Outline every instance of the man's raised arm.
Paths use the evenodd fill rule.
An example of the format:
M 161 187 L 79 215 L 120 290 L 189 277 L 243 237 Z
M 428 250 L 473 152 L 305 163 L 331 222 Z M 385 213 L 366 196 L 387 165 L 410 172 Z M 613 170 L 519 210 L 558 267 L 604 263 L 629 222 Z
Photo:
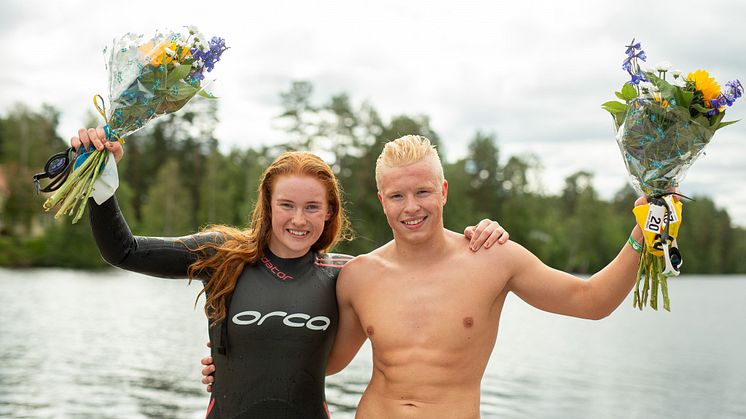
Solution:
M 600 319 L 607 316 L 619 306 L 635 284 L 640 258 L 640 254 L 626 242 L 618 255 L 604 268 L 586 280 L 549 267 L 523 247 L 516 245 L 509 248 L 510 253 L 511 275 L 508 285 L 509 289 L 529 304 L 540 309 L 559 314 L 590 319 Z M 636 225 L 630 234 L 637 242 L 641 242 L 643 236 L 640 227 Z M 644 199 L 640 198 L 635 204 L 645 203 Z

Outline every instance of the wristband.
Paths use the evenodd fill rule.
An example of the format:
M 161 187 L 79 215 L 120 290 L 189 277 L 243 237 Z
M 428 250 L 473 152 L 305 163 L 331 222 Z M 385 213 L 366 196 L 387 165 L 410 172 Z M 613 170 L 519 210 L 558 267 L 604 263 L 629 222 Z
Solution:
M 634 239 L 632 235 L 630 235 L 627 241 L 628 244 L 638 253 L 642 253 L 643 247 L 641 243 Z

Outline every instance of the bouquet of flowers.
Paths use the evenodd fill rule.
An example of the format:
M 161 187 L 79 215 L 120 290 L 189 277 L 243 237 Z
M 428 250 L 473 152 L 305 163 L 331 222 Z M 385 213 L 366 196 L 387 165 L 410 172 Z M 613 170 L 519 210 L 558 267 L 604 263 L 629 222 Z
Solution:
M 94 96 L 94 103 L 106 122 L 104 129 L 109 140 L 124 143 L 124 138 L 144 127 L 150 120 L 179 110 L 197 94 L 212 99 L 210 94 L 205 92 L 205 73 L 212 70 L 226 48 L 223 38 L 213 37 L 208 43 L 194 26 L 187 28 L 188 32 L 158 32 L 151 38 L 146 38 L 142 35 L 129 33 L 114 40 L 110 49 L 104 49 L 109 73 L 109 94 L 110 108 L 107 114 L 102 97 Z M 109 162 L 109 153 L 107 149 L 87 152 L 77 158 L 72 172 L 62 185 L 43 205 L 46 211 L 60 204 L 55 219 L 64 214 L 74 215 L 72 222 L 76 223 L 82 215 L 87 201 L 96 187 L 97 180 L 107 164 L 115 167 L 113 162 Z
M 673 190 L 679 185 L 689 168 L 700 155 L 717 130 L 738 121 L 723 122 L 725 110 L 743 95 L 743 85 L 737 80 L 727 82 L 724 89 L 704 70 L 698 70 L 683 77 L 681 71 L 671 71 L 671 79 L 667 78 L 671 65 L 664 62 L 649 70 L 641 70 L 640 61 L 646 61 L 647 57 L 640 44 L 633 40 L 626 48 L 626 57 L 622 66 L 631 78 L 615 95 L 624 102 L 610 101 L 601 106 L 613 116 L 617 133 L 616 138 L 633 186 L 637 192 L 646 195 L 648 204 L 635 208 L 634 213 L 645 237 L 635 291 L 633 304 L 641 310 L 649 301 L 651 307 L 657 310 L 659 286 L 663 295 L 664 309 L 671 311 L 667 283 L 667 277 L 678 275 L 682 259 L 676 239 L 681 220 L 682 203 L 673 201 Z

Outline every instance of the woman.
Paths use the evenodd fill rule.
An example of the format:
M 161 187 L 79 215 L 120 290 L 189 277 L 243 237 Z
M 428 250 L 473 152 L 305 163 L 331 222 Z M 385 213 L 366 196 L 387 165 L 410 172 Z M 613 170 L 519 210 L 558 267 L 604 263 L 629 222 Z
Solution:
M 323 253 L 347 235 L 348 223 L 341 205 L 341 195 L 337 180 L 327 164 L 311 153 L 287 152 L 277 158 L 262 175 L 256 206 L 253 211 L 250 229 L 244 231 L 224 226 L 213 226 L 205 232 L 179 238 L 136 237 L 132 235 L 113 197 L 99 206 L 91 200 L 89 207 L 93 235 L 104 259 L 114 266 L 154 276 L 173 278 L 197 278 L 203 281 L 213 360 L 217 371 L 206 418 L 329 418 L 324 398 L 325 371 L 338 325 L 335 282 L 340 269 L 351 256 Z M 119 143 L 106 141 L 103 128 L 79 130 L 79 136 L 71 139 L 73 148 L 92 145 L 100 150 L 108 147 L 118 162 L 124 154 Z M 473 231 L 476 241 L 489 246 L 500 236 L 500 228 L 487 221 Z

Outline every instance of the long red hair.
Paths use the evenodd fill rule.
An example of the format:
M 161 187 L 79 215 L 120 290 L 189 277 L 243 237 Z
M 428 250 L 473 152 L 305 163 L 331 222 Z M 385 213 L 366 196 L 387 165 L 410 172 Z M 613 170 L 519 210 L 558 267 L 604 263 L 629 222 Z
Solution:
M 244 230 L 222 225 L 214 225 L 205 229 L 206 232 L 216 232 L 221 236 L 221 240 L 205 244 L 195 249 L 202 256 L 189 267 L 189 278 L 193 278 L 200 272 L 210 272 L 210 277 L 200 294 L 206 293 L 205 312 L 213 324 L 223 321 L 227 315 L 227 297 L 232 294 L 238 279 L 246 264 L 255 265 L 264 255 L 264 250 L 269 244 L 271 233 L 271 198 L 274 185 L 279 177 L 289 175 L 312 177 L 320 181 L 326 189 L 330 215 L 318 240 L 312 245 L 311 250 L 317 252 L 323 252 L 332 248 L 338 241 L 350 238 L 349 222 L 342 207 L 341 190 L 337 179 L 328 164 L 316 155 L 306 152 L 284 152 L 264 172 L 259 183 L 257 202 L 254 207 L 249 228 Z

